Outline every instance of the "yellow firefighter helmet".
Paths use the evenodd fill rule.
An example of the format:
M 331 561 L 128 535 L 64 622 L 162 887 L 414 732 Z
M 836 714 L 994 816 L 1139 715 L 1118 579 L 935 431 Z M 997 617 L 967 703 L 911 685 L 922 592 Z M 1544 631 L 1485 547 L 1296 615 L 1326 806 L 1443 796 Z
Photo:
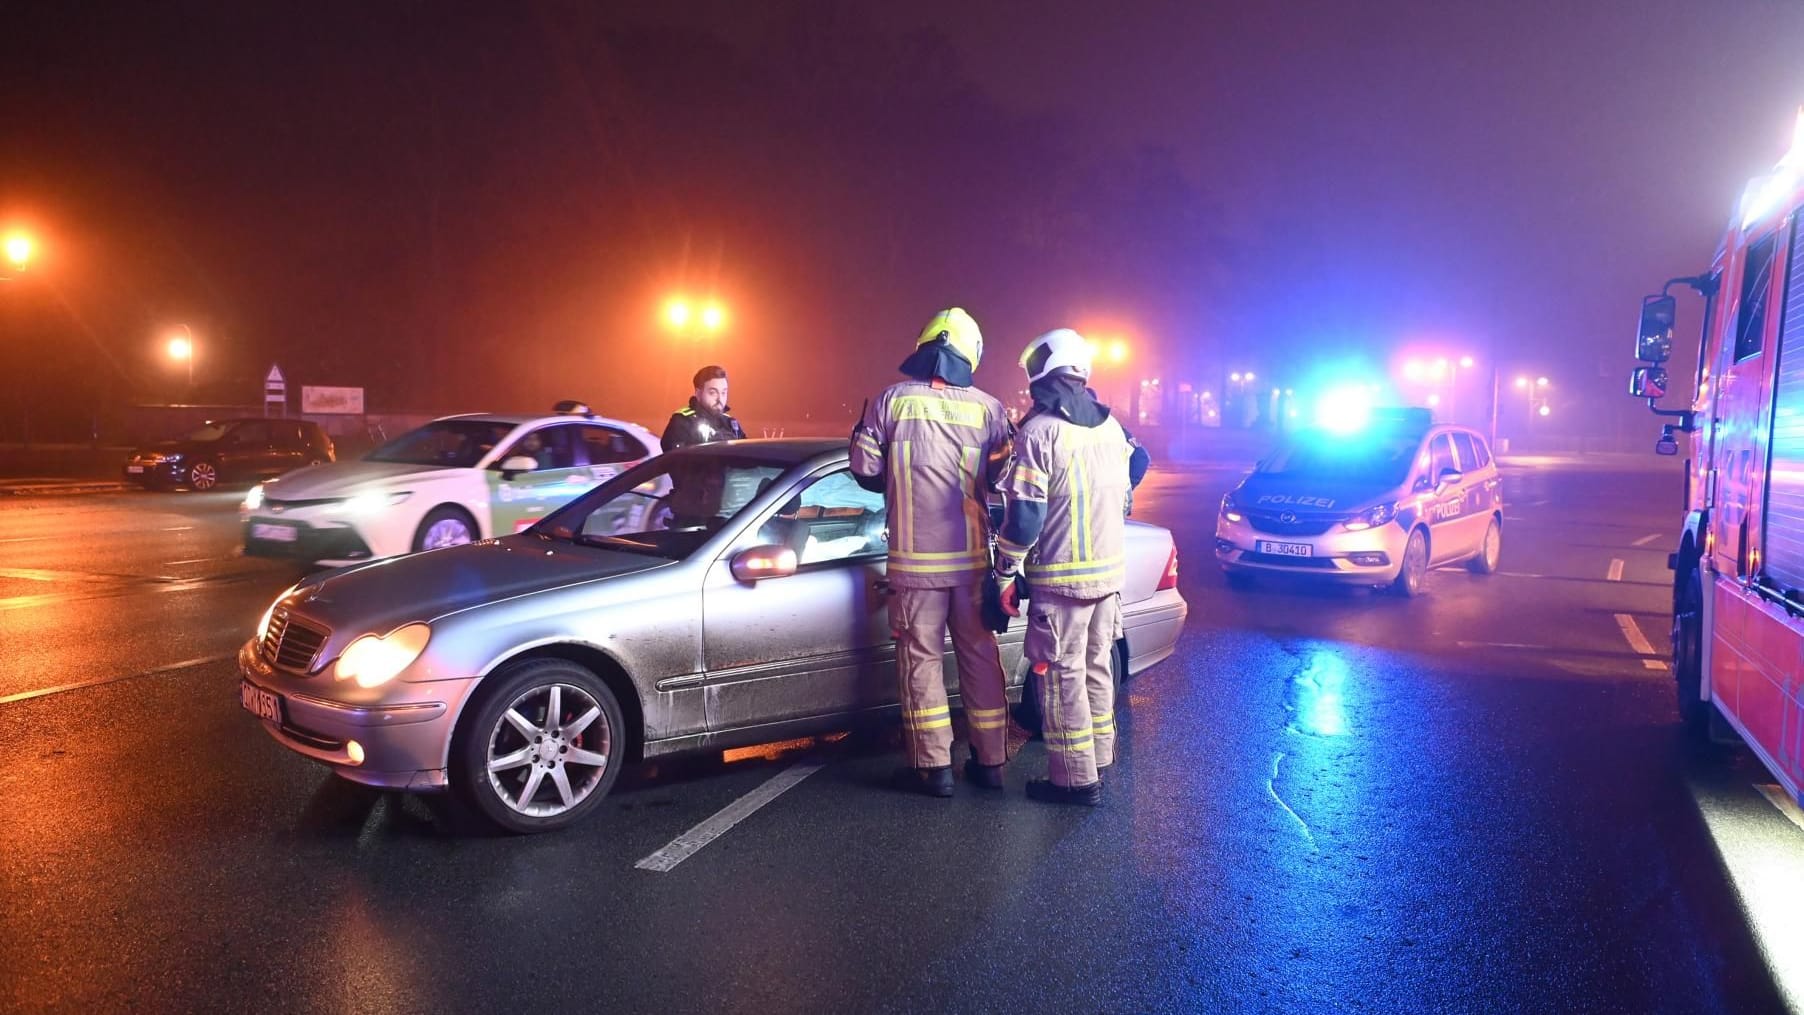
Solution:
M 931 319 L 921 333 L 917 341 L 917 348 L 943 338 L 952 350 L 966 359 L 972 368 L 976 368 L 980 363 L 983 351 L 983 339 L 977 324 L 963 308 L 953 307 L 940 312 Z

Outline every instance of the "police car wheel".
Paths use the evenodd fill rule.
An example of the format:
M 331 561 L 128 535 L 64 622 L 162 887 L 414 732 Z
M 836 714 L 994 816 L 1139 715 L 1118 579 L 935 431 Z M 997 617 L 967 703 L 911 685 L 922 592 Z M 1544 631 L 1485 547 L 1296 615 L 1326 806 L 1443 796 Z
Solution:
M 1501 525 L 1494 516 L 1489 523 L 1484 540 L 1478 555 L 1468 562 L 1468 569 L 1476 574 L 1486 575 L 1493 574 L 1498 570 L 1501 550 Z
M 477 537 L 476 523 L 463 509 L 450 506 L 441 506 L 428 513 L 418 527 L 413 543 L 414 552 L 470 543 Z
M 1411 532 L 1405 549 L 1399 572 L 1392 586 L 1392 590 L 1401 597 L 1412 598 L 1420 595 L 1424 589 L 1424 580 L 1428 569 L 1429 547 L 1426 533 L 1419 528 Z

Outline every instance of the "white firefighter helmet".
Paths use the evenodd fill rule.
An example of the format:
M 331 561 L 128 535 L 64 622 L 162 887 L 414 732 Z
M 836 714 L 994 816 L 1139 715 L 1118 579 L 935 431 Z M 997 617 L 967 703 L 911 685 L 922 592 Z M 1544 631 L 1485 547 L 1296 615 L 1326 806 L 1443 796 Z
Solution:
M 1022 354 L 1020 364 L 1026 373 L 1030 384 L 1061 369 L 1087 380 L 1092 373 L 1093 351 L 1091 344 L 1074 330 L 1061 328 L 1046 333 L 1033 340 Z

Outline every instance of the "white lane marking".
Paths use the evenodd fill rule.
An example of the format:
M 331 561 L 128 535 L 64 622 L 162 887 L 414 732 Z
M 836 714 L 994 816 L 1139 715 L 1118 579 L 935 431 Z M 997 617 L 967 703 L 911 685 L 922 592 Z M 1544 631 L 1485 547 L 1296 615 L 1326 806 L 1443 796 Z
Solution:
M 1644 536 L 1633 541 L 1631 545 L 1638 547 L 1646 546 L 1657 541 L 1663 537 L 1657 533 Z
M 1272 764 L 1272 773 L 1267 784 L 1268 792 L 1283 810 L 1293 818 L 1301 828 L 1306 839 L 1314 847 L 1313 835 L 1307 823 L 1280 797 L 1275 788 L 1275 781 L 1278 777 L 1280 764 L 1285 755 L 1279 752 L 1274 758 Z
M 1622 579 L 1624 567 L 1624 560 L 1613 558 L 1610 563 L 1607 574 L 1607 580 L 1614 582 L 1618 582 Z
M 1800 811 L 1798 805 L 1792 801 L 1782 788 L 1775 784 L 1756 784 L 1756 789 L 1784 816 L 1801 830 L 1804 830 L 1804 811 Z
M 0 705 L 52 695 L 68 691 L 153 676 L 188 668 L 227 660 L 235 658 L 236 652 L 190 659 L 134 673 L 101 678 L 17 693 L 0 697 Z
M 32 541 L 42 541 L 59 537 L 45 536 L 40 537 L 16 537 L 0 539 L 0 543 L 16 543 Z
M 188 525 L 180 526 L 166 527 L 160 530 L 169 532 L 180 531 L 187 531 L 192 530 L 195 526 Z
M 1651 643 L 1641 631 L 1629 614 L 1614 614 L 1614 618 L 1630 647 L 1638 654 L 1652 656 L 1657 654 Z
M 1454 644 L 1460 648 L 1480 648 L 1530 650 L 1553 650 L 1551 646 L 1523 643 L 1483 642 L 1467 641 L 1458 641 Z
M 212 562 L 221 558 L 197 558 L 180 560 L 165 562 L 158 566 L 173 566 L 199 563 Z
M 771 801 L 823 767 L 824 762 L 799 762 L 781 771 L 746 795 L 734 801 L 718 812 L 678 836 L 665 846 L 637 862 L 634 868 L 658 872 L 668 872 Z

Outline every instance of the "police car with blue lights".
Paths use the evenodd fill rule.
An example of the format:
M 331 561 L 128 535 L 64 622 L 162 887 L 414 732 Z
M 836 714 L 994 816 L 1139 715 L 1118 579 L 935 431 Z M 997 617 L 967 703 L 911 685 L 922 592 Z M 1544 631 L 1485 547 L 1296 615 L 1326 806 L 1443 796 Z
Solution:
M 1244 588 L 1255 575 L 1283 575 L 1355 585 L 1384 586 L 1407 598 L 1420 594 L 1429 569 L 1460 564 L 1481 575 L 1497 571 L 1502 546 L 1503 502 L 1500 474 L 1484 436 L 1466 427 L 1435 423 L 1427 409 L 1376 410 L 1292 435 L 1223 498 L 1216 531 L 1216 557 L 1233 585 Z
M 562 402 L 547 416 L 472 414 L 443 417 L 379 446 L 361 459 L 309 466 L 252 488 L 241 506 L 245 555 L 290 558 L 332 567 L 519 532 L 546 514 L 658 451 L 658 438 L 636 424 L 596 416 L 581 402 Z

